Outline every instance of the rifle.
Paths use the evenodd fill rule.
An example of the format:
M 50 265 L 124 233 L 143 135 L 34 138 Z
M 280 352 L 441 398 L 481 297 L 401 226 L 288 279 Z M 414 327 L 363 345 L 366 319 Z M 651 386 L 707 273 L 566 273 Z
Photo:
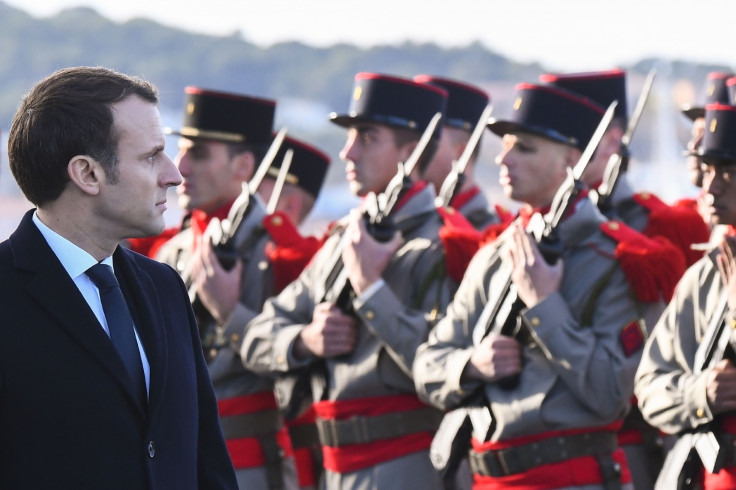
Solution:
M 562 245 L 557 232 L 558 226 L 576 200 L 575 199 L 584 188 L 580 178 L 612 120 L 617 101 L 614 101 L 608 108 L 576 165 L 559 188 L 554 198 L 549 212 L 544 217 L 531 222 L 529 228 L 536 240 L 542 254 L 548 263 L 554 263 L 562 253 Z M 480 387 L 463 401 L 462 406 L 447 413 L 433 439 L 430 449 L 430 458 L 433 465 L 443 478 L 446 486 L 452 487 L 456 470 L 470 447 L 470 440 L 473 428 L 468 411 L 480 407 L 486 407 L 483 391 Z M 509 336 L 520 335 L 518 316 L 525 305 L 516 293 L 516 289 L 511 280 L 511 268 L 508 264 L 497 273 L 503 274 L 505 287 L 490 292 L 491 296 L 482 311 L 473 329 L 473 344 L 478 345 L 481 340 L 492 333 Z M 511 389 L 518 384 L 519 379 L 518 375 L 497 381 L 498 385 L 505 389 Z M 497 239 L 502 241 L 506 232 Z
M 248 249 L 247 245 L 237 243 L 237 235 L 253 207 L 255 193 L 277 155 L 286 134 L 286 128 L 282 128 L 277 134 L 263 158 L 256 172 L 249 183 L 243 183 L 241 192 L 235 200 L 225 220 L 221 221 L 214 217 L 208 225 L 207 232 L 213 245 L 213 249 L 221 265 L 227 270 L 232 270 L 240 254 L 238 249 Z M 211 336 L 212 316 L 198 298 L 194 287 L 189 287 L 189 295 L 191 303 L 201 329 L 200 333 L 204 345 L 205 337 Z M 181 278 L 189 284 L 189 270 L 185 270 Z M 257 240 L 257 235 L 247 238 L 253 240 Z
M 280 168 L 266 210 L 267 214 L 273 214 L 276 210 L 281 193 L 293 158 L 293 150 L 289 148 L 286 152 Z
M 679 435 L 680 436 L 668 453 L 655 485 L 655 490 L 687 489 L 694 488 L 698 471 L 701 465 L 710 473 L 717 473 L 722 469 L 726 455 L 714 431 L 715 421 Z M 727 357 L 734 363 L 734 352 L 736 352 L 736 341 L 731 328 L 727 326 L 726 317 L 728 312 L 727 303 L 727 293 L 723 292 L 703 338 L 694 357 L 694 373 L 701 373 Z
M 452 169 L 443 182 L 440 190 L 436 199 L 436 207 L 448 207 L 465 181 L 465 170 L 472 156 L 474 151 L 479 143 L 493 109 L 493 105 L 489 105 L 484 109 L 460 157 L 456 160 L 452 162 Z
M 221 265 L 228 270 L 232 269 L 239 255 L 236 239 L 240 228 L 244 223 L 252 208 L 257 190 L 277 155 L 287 131 L 286 128 L 282 128 L 277 134 L 263 158 L 254 175 L 248 183 L 243 183 L 241 192 L 233 203 L 226 219 L 222 221 L 213 218 L 209 223 L 208 228 L 215 252 Z
M 630 153 L 629 146 L 634 133 L 637 127 L 650 93 L 653 82 L 657 71 L 653 68 L 649 73 L 645 81 L 644 86 L 637 101 L 637 104 L 627 126 L 625 133 L 622 135 L 617 152 L 610 156 L 604 172 L 602 183 L 593 195 L 597 196 L 595 201 L 598 207 L 604 215 L 609 216 L 612 211 L 612 197 L 618 182 L 622 174 L 627 170 L 630 158 Z

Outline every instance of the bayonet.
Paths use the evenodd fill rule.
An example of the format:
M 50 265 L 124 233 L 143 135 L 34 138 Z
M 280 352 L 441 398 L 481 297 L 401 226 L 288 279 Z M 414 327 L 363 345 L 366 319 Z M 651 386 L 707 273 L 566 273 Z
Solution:
M 451 202 L 464 182 L 465 170 L 468 165 L 486 127 L 493 110 L 493 106 L 488 104 L 482 113 L 459 159 L 453 162 L 451 171 L 443 182 L 436 201 L 437 207 L 444 207 L 449 206 Z
M 630 157 L 629 145 L 642 115 L 650 94 L 654 79 L 657 71 L 653 68 L 649 73 L 646 79 L 635 108 L 624 133 L 621 138 L 618 151 L 611 156 L 608 161 L 604 173 L 602 183 L 596 191 L 597 195 L 596 203 L 601 210 L 605 213 L 610 212 L 611 202 L 611 198 L 622 173 L 627 170 Z
M 267 207 L 267 214 L 273 214 L 276 210 L 277 205 L 287 176 L 292 162 L 293 154 L 293 150 L 289 148 L 286 152 L 278 173 Z

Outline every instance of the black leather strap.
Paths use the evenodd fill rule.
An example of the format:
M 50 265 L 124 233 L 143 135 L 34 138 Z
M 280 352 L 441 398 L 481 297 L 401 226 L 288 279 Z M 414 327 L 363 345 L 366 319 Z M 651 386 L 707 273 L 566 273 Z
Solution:
M 379 440 L 393 438 L 425 431 L 435 432 L 442 419 L 443 415 L 440 411 L 430 408 L 419 408 L 421 409 L 400 412 L 396 412 L 370 417 L 358 416 L 345 420 L 317 420 L 317 427 L 322 445 L 334 447 L 357 444 L 364 444 Z
M 481 453 L 474 451 L 470 451 L 470 463 L 473 473 L 483 476 L 499 477 L 524 472 L 541 465 L 557 463 L 584 456 L 604 454 L 612 454 L 617 448 L 617 441 L 616 434 L 612 432 L 593 432 L 574 435 L 554 437 L 531 443 L 500 450 L 489 451 Z

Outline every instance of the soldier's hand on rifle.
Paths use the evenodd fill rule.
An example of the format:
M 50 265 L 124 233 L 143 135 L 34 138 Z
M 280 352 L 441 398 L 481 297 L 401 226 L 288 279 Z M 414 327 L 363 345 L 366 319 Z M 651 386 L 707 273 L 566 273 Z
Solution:
M 517 221 L 513 225 L 511 242 L 508 248 L 508 258 L 513 265 L 512 280 L 516 286 L 518 296 L 528 307 L 532 307 L 542 301 L 555 292 L 559 290 L 563 274 L 563 265 L 562 260 L 558 260 L 554 265 L 549 265 L 541 254 L 535 242 Z
M 473 352 L 470 359 L 462 375 L 462 378 L 475 379 L 487 382 L 492 382 L 520 373 L 522 364 L 521 357 L 521 345 L 515 338 L 492 334 L 483 339 Z
M 232 314 L 240 298 L 241 286 L 242 262 L 237 260 L 235 266 L 230 270 L 224 269 L 217 258 L 213 249 L 209 235 L 205 235 L 199 239 L 191 258 L 190 267 L 190 276 L 198 297 L 216 321 L 221 325 L 226 323 Z
M 717 414 L 730 411 L 736 410 L 736 368 L 728 359 L 723 359 L 710 370 L 706 376 L 706 392 L 709 405 L 713 414 Z
M 299 360 L 314 356 L 324 358 L 330 358 L 351 353 L 355 346 L 358 334 L 356 320 L 352 315 L 345 315 L 335 304 L 326 302 L 317 305 L 314 311 L 312 322 L 302 330 L 294 345 L 294 354 Z
M 352 287 L 356 294 L 360 295 L 371 285 L 380 279 L 391 258 L 402 243 L 401 234 L 397 231 L 393 238 L 386 242 L 380 242 L 376 240 L 368 233 L 363 217 L 356 209 L 350 215 L 348 224 L 345 232 L 348 238 L 347 243 L 342 253 L 342 260 Z
M 728 296 L 728 305 L 731 312 L 736 312 L 736 254 L 734 250 L 736 247 L 736 237 L 730 236 L 724 236 L 723 240 L 719 246 L 720 253 L 717 257 L 717 264 L 724 284 L 727 290 Z

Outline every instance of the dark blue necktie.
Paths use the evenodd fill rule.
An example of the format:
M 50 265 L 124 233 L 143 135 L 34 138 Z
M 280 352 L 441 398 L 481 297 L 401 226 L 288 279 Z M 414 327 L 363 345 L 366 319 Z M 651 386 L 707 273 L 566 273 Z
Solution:
M 86 273 L 99 290 L 102 305 L 109 329 L 111 341 L 121 357 L 129 376 L 135 396 L 140 400 L 142 406 L 146 406 L 146 390 L 141 358 L 135 336 L 133 320 L 117 280 L 111 267 L 105 264 L 99 263 L 87 269 Z

